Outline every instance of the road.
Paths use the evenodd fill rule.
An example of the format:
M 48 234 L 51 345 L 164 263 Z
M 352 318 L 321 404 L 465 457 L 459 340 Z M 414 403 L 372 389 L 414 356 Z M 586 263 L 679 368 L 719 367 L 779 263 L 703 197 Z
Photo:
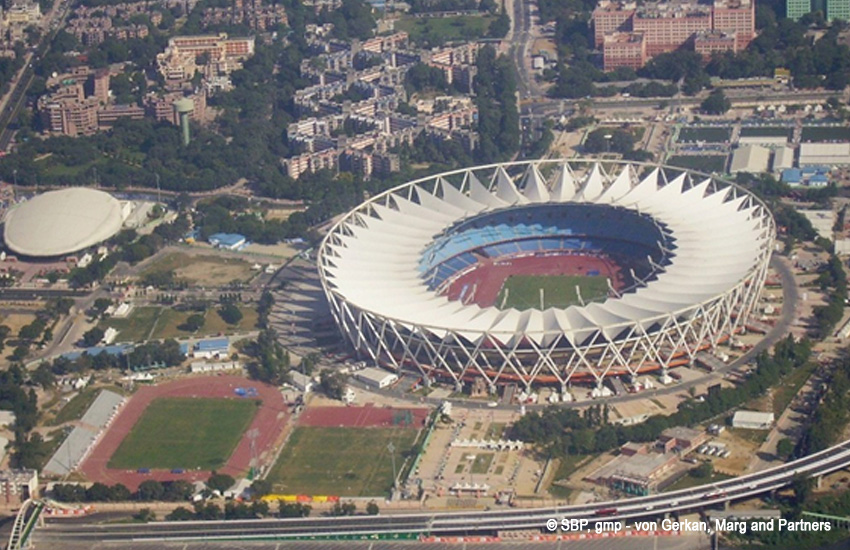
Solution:
M 754 91 L 746 94 L 726 94 L 733 106 L 758 102 L 775 104 L 790 101 L 798 102 L 813 101 L 823 101 L 837 94 L 828 91 L 780 92 L 771 92 L 769 96 L 765 97 L 763 92 Z M 522 105 L 521 115 L 536 118 L 546 118 L 560 115 L 566 109 L 578 109 L 578 100 L 540 100 Z M 608 99 L 597 98 L 583 101 L 591 101 L 590 110 L 609 109 L 620 109 L 656 107 L 662 101 L 671 101 L 671 98 L 620 98 Z M 675 101 L 681 105 L 694 106 L 699 105 L 707 94 L 706 92 L 694 97 L 681 97 Z
M 0 103 L 0 150 L 4 152 L 8 149 L 14 134 L 14 129 L 10 128 L 10 123 L 16 120 L 19 111 L 26 99 L 26 93 L 35 76 L 33 69 L 33 61 L 40 59 L 49 51 L 54 36 L 63 25 L 70 11 L 71 1 L 63 0 L 54 7 L 44 19 L 42 26 L 46 31 L 37 48 L 37 54 L 29 50 L 26 57 L 25 62 L 14 80 L 13 87 Z
M 534 39 L 532 32 L 531 0 L 513 0 L 512 5 L 513 9 L 512 32 L 510 40 L 511 46 L 511 55 L 517 70 L 517 89 L 521 98 L 527 98 L 531 96 L 538 97 L 542 95 L 538 85 L 530 71 L 530 62 L 528 54 L 530 44 Z
M 667 514 L 683 514 L 723 505 L 727 502 L 750 498 L 779 489 L 802 477 L 816 477 L 840 470 L 850 465 L 850 440 L 810 456 L 768 470 L 715 483 L 656 495 L 597 503 L 527 509 L 504 509 L 487 511 L 422 513 L 391 515 L 220 521 L 161 522 L 145 524 L 70 524 L 57 521 L 35 531 L 36 547 L 94 541 L 119 543 L 123 542 L 217 540 L 286 539 L 323 536 L 343 537 L 404 535 L 409 536 L 494 534 L 508 530 L 536 530 L 548 533 L 553 531 L 546 528 L 547 520 L 559 522 L 564 519 L 586 520 L 590 524 L 600 521 L 620 521 L 624 523 L 638 519 L 663 517 Z

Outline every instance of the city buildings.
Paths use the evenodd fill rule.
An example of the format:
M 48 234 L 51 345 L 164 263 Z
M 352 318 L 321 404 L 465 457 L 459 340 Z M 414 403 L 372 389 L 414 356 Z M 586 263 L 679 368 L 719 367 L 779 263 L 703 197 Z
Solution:
M 630 2 L 619 2 L 611 0 L 602 0 L 592 14 L 594 45 L 602 50 L 604 69 L 609 70 L 619 67 L 640 67 L 651 57 L 685 47 L 693 49 L 708 58 L 713 52 L 736 51 L 746 48 L 755 36 L 755 6 L 753 0 L 715 0 L 710 6 L 694 0 L 676 0 L 644 3 L 640 5 Z
M 164 52 L 157 55 L 157 68 L 165 80 L 167 89 L 179 89 L 193 77 L 197 71 L 201 71 L 206 78 L 212 80 L 229 75 L 232 71 L 241 67 L 241 62 L 254 54 L 256 40 L 252 37 L 230 39 L 224 32 L 216 35 L 186 36 L 178 36 L 171 38 Z M 227 88 L 230 81 L 221 87 Z
M 846 21 L 850 19 L 850 0 L 826 0 L 816 3 L 811 0 L 786 0 L 786 13 L 787 17 L 796 20 L 805 15 L 814 11 L 823 11 L 825 17 L 829 22 L 838 19 Z
M 22 469 L 0 470 L 0 502 L 10 505 L 18 505 L 30 498 L 38 498 L 38 473 L 34 470 Z

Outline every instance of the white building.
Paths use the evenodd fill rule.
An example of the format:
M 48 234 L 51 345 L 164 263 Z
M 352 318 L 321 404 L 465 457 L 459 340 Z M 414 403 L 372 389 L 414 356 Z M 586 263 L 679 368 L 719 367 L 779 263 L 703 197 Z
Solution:
M 113 327 L 109 327 L 104 331 L 104 335 L 100 343 L 107 345 L 112 344 L 115 340 L 119 332 Z
M 5 410 L 0 410 L 0 426 L 11 426 L 14 424 L 16 417 L 15 413 L 13 411 Z
M 785 169 L 793 167 L 794 157 L 794 150 L 790 147 L 784 146 L 776 149 L 774 155 L 772 167 L 773 172 L 780 173 Z
M 735 150 L 733 154 L 730 169 L 730 173 L 744 172 L 751 173 L 760 173 L 768 171 L 770 156 L 770 150 L 764 147 L 753 145 L 745 145 Z
M 732 424 L 734 428 L 761 430 L 766 430 L 771 428 L 775 420 L 774 413 L 750 411 L 736 411 L 733 417 Z
M 312 389 L 314 385 L 314 381 L 311 377 L 296 371 L 290 371 L 290 378 L 294 387 L 300 391 L 305 393 L 309 393 Z
M 0 473 L 0 501 L 7 504 L 13 503 L 18 504 L 24 501 L 28 498 L 38 498 L 38 475 L 36 470 L 2 470 Z
M 839 165 L 846 165 L 850 164 L 850 143 L 802 143 L 800 146 L 799 165 L 800 167 L 816 165 L 830 166 Z
M 241 363 L 237 361 L 223 361 L 215 362 L 195 361 L 190 364 L 190 373 L 201 373 L 216 372 L 241 369 L 242 367 Z
M 397 375 L 379 368 L 369 367 L 357 372 L 356 375 L 357 379 L 368 385 L 382 389 L 390 386 L 399 380 Z

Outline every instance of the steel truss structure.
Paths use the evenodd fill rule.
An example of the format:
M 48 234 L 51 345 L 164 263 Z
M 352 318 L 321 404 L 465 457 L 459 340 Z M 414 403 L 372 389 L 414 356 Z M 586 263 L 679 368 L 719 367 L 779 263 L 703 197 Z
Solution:
M 737 185 L 709 176 L 676 168 L 606 160 L 580 159 L 527 161 L 489 165 L 454 171 L 403 184 L 369 199 L 338 221 L 323 241 L 318 252 L 318 267 L 322 286 L 339 329 L 358 354 L 392 370 L 412 369 L 428 377 L 461 383 L 482 376 L 493 392 L 498 384 L 517 383 L 530 391 L 533 383 L 560 386 L 562 390 L 575 381 L 595 382 L 599 387 L 606 376 L 638 374 L 693 362 L 698 351 L 709 350 L 742 329 L 755 307 L 764 284 L 775 235 L 775 225 L 769 210 L 759 199 Z M 424 253 L 438 236 L 451 237 L 451 228 L 459 222 L 502 209 L 561 203 L 583 203 L 625 208 L 650 217 L 669 232 L 671 250 L 665 250 L 669 262 L 629 291 L 600 302 L 557 309 L 503 310 L 451 301 L 429 287 L 420 269 Z

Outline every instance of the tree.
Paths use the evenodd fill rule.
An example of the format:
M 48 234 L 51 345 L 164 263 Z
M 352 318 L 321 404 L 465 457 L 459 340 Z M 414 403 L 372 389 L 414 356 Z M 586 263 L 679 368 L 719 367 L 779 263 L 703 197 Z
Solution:
M 206 483 L 211 490 L 218 491 L 223 494 L 224 492 L 235 484 L 235 480 L 233 477 L 226 474 L 217 473 L 214 469 Z
M 172 512 L 165 516 L 166 521 L 189 521 L 195 519 L 195 513 L 186 508 L 181 506 L 174 509 Z
M 299 503 L 288 503 L 283 501 L 279 501 L 279 510 L 278 515 L 283 518 L 288 517 L 306 517 L 310 515 L 312 508 L 310 505 Z
M 705 461 L 698 466 L 692 470 L 692 476 L 696 478 L 703 479 L 710 478 L 713 474 L 713 464 L 709 461 Z
M 103 502 L 112 500 L 112 491 L 110 487 L 100 482 L 96 482 L 86 490 L 86 500 L 89 501 Z
M 257 479 L 250 484 L 250 489 L 252 494 L 252 498 L 257 499 L 262 497 L 268 494 L 272 493 L 273 489 L 271 482 L 265 479 Z
M 204 315 L 200 314 L 192 314 L 187 318 L 185 322 L 178 327 L 181 330 L 189 332 L 195 332 L 204 326 L 205 319 Z
M 94 303 L 92 308 L 96 316 L 102 316 L 106 310 L 112 305 L 112 300 L 109 298 L 97 298 Z
M 325 394 L 331 398 L 341 400 L 345 391 L 346 381 L 345 375 L 338 371 L 334 371 L 325 369 L 320 374 L 320 385 Z
M 352 502 L 346 502 L 344 503 L 337 501 L 328 513 L 328 515 L 333 516 L 350 516 L 355 514 L 356 510 L 356 505 Z
M 703 112 L 710 114 L 721 115 L 727 112 L 731 107 L 731 102 L 726 97 L 722 89 L 717 89 L 712 91 L 706 99 L 702 102 L 700 107 Z
M 116 502 L 129 501 L 132 495 L 131 491 L 124 485 L 120 483 L 112 486 L 110 490 L 111 494 L 109 499 Z
M 83 344 L 87 347 L 91 347 L 95 346 L 101 342 L 104 337 L 105 333 L 104 329 L 98 327 L 94 327 L 83 334 Z
M 165 491 L 161 482 L 154 480 L 145 480 L 138 486 L 137 495 L 138 499 L 144 501 L 156 501 L 161 499 Z
M 133 518 L 139 521 L 144 522 L 156 521 L 156 514 L 149 508 L 141 508 L 137 513 L 133 515 Z
M 32 373 L 30 377 L 31 382 L 40 386 L 45 390 L 54 386 L 56 378 L 49 364 L 45 362 L 39 365 Z
M 379 513 L 379 508 L 378 504 L 374 501 L 370 501 L 366 506 L 366 510 L 367 514 L 372 515 L 378 515 Z
M 236 325 L 243 319 L 243 315 L 240 309 L 234 303 L 225 303 L 218 311 L 219 316 L 229 325 Z
M 778 442 L 777 447 L 777 451 L 776 453 L 779 458 L 786 460 L 790 457 L 794 450 L 794 444 L 792 440 L 788 438 L 783 438 Z

